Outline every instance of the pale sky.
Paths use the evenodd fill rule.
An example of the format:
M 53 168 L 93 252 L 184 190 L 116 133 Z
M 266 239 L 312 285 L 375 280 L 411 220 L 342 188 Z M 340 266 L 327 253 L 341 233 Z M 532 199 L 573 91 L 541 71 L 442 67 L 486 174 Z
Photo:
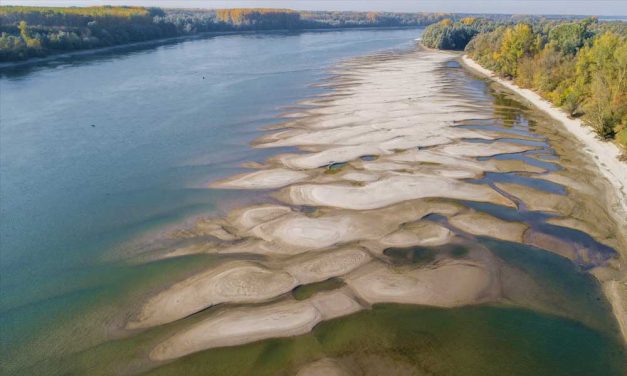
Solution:
M 360 11 L 437 12 L 480 13 L 548 14 L 627 16 L 627 0 L 438 0 L 297 0 L 145 0 L 0 0 L 1 5 L 26 5 L 75 6 L 98 5 L 133 5 L 167 7 L 208 8 L 256 7 L 287 8 L 299 10 L 353 10 Z

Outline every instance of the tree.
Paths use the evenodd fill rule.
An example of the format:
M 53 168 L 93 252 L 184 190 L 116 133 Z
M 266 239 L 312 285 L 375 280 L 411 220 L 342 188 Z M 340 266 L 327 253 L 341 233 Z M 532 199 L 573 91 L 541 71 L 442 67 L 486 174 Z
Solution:
M 595 38 L 591 46 L 587 46 L 580 50 L 578 57 L 577 68 L 580 84 L 588 86 L 589 95 L 584 107 L 585 113 L 584 120 L 593 127 L 598 135 L 603 138 L 611 138 L 625 127 L 624 121 L 627 114 L 627 42 L 624 38 L 609 31 Z
M 506 29 L 499 49 L 495 58 L 499 67 L 499 72 L 511 78 L 515 77 L 519 60 L 524 56 L 532 54 L 537 47 L 536 38 L 532 30 L 531 26 L 525 23 L 520 23 L 513 27 Z
M 462 22 L 454 23 L 449 19 L 445 19 L 437 23 L 428 27 L 423 34 L 422 38 L 422 42 L 426 47 L 450 50 L 463 50 L 470 41 L 479 32 L 474 27 Z
M 368 21 L 373 23 L 377 21 L 379 19 L 380 15 L 378 12 L 369 12 L 368 11 L 367 16 Z
M 599 137 L 606 139 L 614 138 L 627 150 L 627 25 L 623 22 L 600 22 L 592 18 L 577 22 L 567 21 L 546 21 L 535 23 L 533 28 L 521 22 L 513 27 L 501 27 L 491 32 L 482 32 L 470 41 L 466 49 L 467 53 L 481 65 L 509 77 L 522 86 L 531 88 L 556 105 L 560 106 L 572 116 L 581 116 L 585 124 L 591 126 Z
M 555 42 L 556 47 L 561 51 L 566 54 L 574 55 L 583 45 L 587 37 L 589 37 L 585 23 L 566 23 L 555 26 L 548 33 L 549 40 Z
M 25 21 L 21 21 L 18 26 L 19 32 L 20 30 L 20 35 L 26 44 L 28 48 L 36 49 L 40 49 L 41 47 L 41 41 L 35 38 L 31 37 L 29 32 L 27 23 Z

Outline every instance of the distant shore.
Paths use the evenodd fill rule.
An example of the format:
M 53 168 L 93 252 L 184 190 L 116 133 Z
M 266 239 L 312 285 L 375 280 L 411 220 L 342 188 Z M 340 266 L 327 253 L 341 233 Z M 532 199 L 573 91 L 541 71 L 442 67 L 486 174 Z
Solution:
M 169 37 L 122 44 L 104 47 L 77 50 L 64 52 L 54 53 L 47 56 L 31 58 L 24 60 L 4 62 L 0 63 L 0 69 L 10 68 L 46 62 L 61 58 L 65 58 L 79 56 L 86 56 L 95 55 L 101 53 L 118 51 L 130 48 L 143 47 L 151 47 L 174 42 L 199 39 L 215 36 L 235 34 L 244 32 L 227 31 L 223 32 L 210 32 L 191 35 Z
M 466 55 L 462 55 L 461 60 L 466 67 L 499 83 L 517 94 L 554 119 L 558 121 L 585 146 L 582 151 L 586 153 L 594 162 L 601 174 L 610 182 L 616 193 L 617 201 L 613 207 L 614 211 L 612 214 L 619 225 L 622 221 L 627 226 L 627 176 L 627 163 L 619 161 L 619 157 L 621 153 L 620 148 L 611 142 L 604 142 L 598 139 L 590 127 L 585 126 L 580 119 L 570 119 L 565 112 L 554 106 L 532 90 L 522 88 L 507 80 L 500 78 L 491 71 L 483 67 Z M 627 343 L 627 288 L 624 281 L 610 281 L 603 284 L 603 288 L 608 299 L 612 305 L 615 316 L 620 326 L 623 337 Z M 627 257 L 627 253 L 623 251 L 623 257 Z
M 53 60 L 79 56 L 89 56 L 109 52 L 121 51 L 128 49 L 143 47 L 154 47 L 172 43 L 229 35 L 240 35 L 289 32 L 321 32 L 380 29 L 381 30 L 406 29 L 421 29 L 425 26 L 393 26 L 391 27 L 356 27 L 334 28 L 306 29 L 289 30 L 285 29 L 267 30 L 247 30 L 233 31 L 216 31 L 204 32 L 192 35 L 187 35 L 168 37 L 137 42 L 128 43 L 110 46 L 54 53 L 47 56 L 31 58 L 25 60 L 4 62 L 0 62 L 0 70 L 48 62 Z

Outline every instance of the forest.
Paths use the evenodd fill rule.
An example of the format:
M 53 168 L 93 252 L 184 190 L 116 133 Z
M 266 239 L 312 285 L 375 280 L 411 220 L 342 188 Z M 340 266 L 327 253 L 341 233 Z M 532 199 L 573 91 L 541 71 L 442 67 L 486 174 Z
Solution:
M 293 30 L 361 27 L 393 27 L 426 26 L 446 18 L 455 18 L 455 15 L 439 13 L 336 12 L 316 11 L 299 12 L 287 9 L 266 9 L 262 8 L 244 9 L 164 9 L 158 8 L 101 6 L 87 7 L 46 7 L 0 6 L 0 62 L 23 60 L 62 52 L 105 47 L 208 32 L 271 30 Z
M 155 17 L 164 16 L 164 11 L 154 8 L 128 7 L 95 7 L 73 8 L 37 7 L 3 6 L 0 10 L 0 61 L 22 60 L 31 57 L 42 57 L 54 52 L 103 47 L 166 37 L 176 35 L 174 28 L 165 27 L 154 22 Z
M 422 43 L 427 47 L 443 49 L 463 50 L 478 63 L 504 77 L 512 80 L 519 86 L 532 89 L 573 117 L 581 118 L 585 124 L 590 125 L 601 139 L 615 139 L 623 148 L 627 148 L 627 22 L 601 22 L 595 18 L 575 20 L 543 20 L 515 22 L 497 21 L 475 18 L 465 18 L 458 21 L 445 19 L 428 27 L 423 35 Z
M 455 20 L 462 19 L 461 15 L 441 13 L 407 13 L 328 11 L 296 11 L 288 9 L 245 8 L 237 9 L 178 9 L 112 6 L 74 7 L 48 7 L 0 6 L 0 62 L 19 61 L 34 57 L 42 57 L 57 53 L 105 47 L 212 32 L 256 31 L 378 27 L 424 27 L 446 19 Z M 483 18 L 498 22 L 512 21 L 512 17 L 505 15 L 483 15 Z

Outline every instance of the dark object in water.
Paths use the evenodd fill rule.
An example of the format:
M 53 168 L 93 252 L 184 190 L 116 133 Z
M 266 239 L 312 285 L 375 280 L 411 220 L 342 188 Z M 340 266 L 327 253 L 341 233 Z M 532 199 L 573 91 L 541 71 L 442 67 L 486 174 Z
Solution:
M 91 124 L 91 127 L 95 127 L 95 124 Z
M 446 245 L 435 247 L 420 246 L 402 247 L 393 247 L 385 249 L 382 253 L 386 256 L 389 257 L 393 264 L 398 266 L 410 264 L 411 265 L 427 265 L 436 261 L 437 256 L 440 255 L 457 259 L 465 257 L 468 252 L 467 248 L 458 244 L 446 244 Z
M 325 291 L 329 291 L 337 289 L 345 286 L 344 281 L 339 278 L 334 277 L 323 281 L 309 284 L 303 285 L 298 286 L 292 290 L 292 294 L 296 300 L 303 300 L 307 299 L 315 294 L 319 292 Z
M 364 161 L 372 161 L 378 159 L 378 156 L 376 155 L 362 155 L 364 156 L 360 156 L 359 158 Z
M 415 246 L 417 247 L 393 248 L 388 248 L 383 251 L 383 255 L 390 257 L 391 261 L 396 265 L 411 264 L 424 265 L 432 263 L 436 259 L 437 250 L 426 247 Z
M 343 167 L 347 165 L 347 162 L 336 162 L 329 164 L 325 173 L 332 174 L 339 172 Z

